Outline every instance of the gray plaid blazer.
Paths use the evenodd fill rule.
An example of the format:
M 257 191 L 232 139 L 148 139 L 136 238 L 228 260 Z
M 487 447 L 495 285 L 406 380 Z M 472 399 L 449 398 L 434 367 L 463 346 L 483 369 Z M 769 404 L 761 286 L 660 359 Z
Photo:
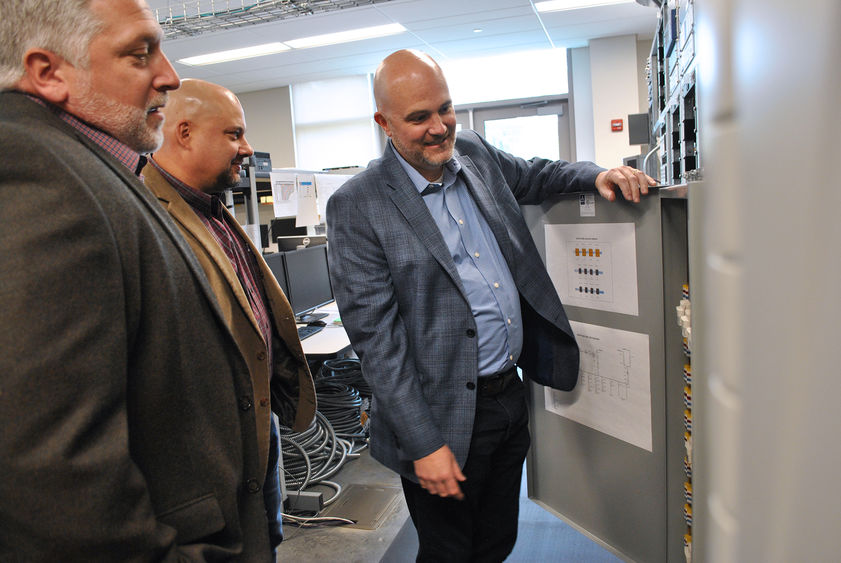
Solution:
M 0 100 L 0 364 L 0 561 L 214 561 L 267 562 L 273 561 L 262 489 L 266 467 L 260 464 L 254 398 L 248 367 L 230 332 L 201 267 L 173 221 L 147 188 L 124 166 L 50 112 L 19 93 L 2 92 Z
M 381 463 L 414 481 L 413 462 L 447 444 L 462 467 L 467 457 L 475 411 L 477 368 L 476 324 L 451 255 L 426 205 L 396 158 L 390 143 L 382 157 L 371 162 L 366 170 L 349 180 L 327 203 L 331 279 L 343 323 L 373 393 L 371 421 L 371 454 Z M 494 234 L 519 290 L 523 312 L 524 346 L 518 364 L 530 379 L 557 389 L 572 390 L 577 379 L 579 352 L 567 318 L 518 206 L 539 203 L 555 194 L 594 190 L 595 177 L 602 169 L 591 163 L 572 163 L 534 158 L 528 161 L 495 149 L 473 131 L 459 132 L 454 157 L 461 162 L 465 183 Z

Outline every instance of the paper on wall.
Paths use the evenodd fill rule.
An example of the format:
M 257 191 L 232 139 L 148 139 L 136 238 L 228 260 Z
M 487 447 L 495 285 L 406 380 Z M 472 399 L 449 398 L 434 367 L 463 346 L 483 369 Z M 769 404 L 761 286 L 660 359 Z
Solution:
M 270 174 L 270 181 L 272 190 L 274 217 L 290 217 L 297 215 L 297 198 L 296 175 L 294 172 L 278 172 L 272 171 Z
M 635 225 L 631 223 L 581 223 L 569 224 L 545 225 L 546 253 L 547 270 L 563 304 L 632 315 L 639 315 L 635 231 Z
M 326 206 L 327 202 L 334 192 L 340 188 L 353 175 L 327 174 L 315 174 L 315 181 L 318 203 L 318 212 L 323 221 L 326 215 Z
M 549 411 L 649 451 L 652 451 L 649 335 L 572 321 L 571 325 L 580 349 L 580 365 L 578 382 L 573 392 L 562 392 L 545 387 L 545 408 Z
M 297 196 L 297 205 L 296 226 L 305 226 L 318 225 L 320 222 L 318 214 L 316 186 L 315 185 L 315 179 L 313 174 L 296 174 Z

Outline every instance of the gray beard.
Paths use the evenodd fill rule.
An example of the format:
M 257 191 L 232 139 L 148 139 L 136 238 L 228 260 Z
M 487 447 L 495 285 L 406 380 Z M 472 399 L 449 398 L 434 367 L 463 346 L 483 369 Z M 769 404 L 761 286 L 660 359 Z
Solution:
M 161 127 L 152 127 L 147 124 L 147 113 L 146 109 L 137 108 L 114 100 L 99 92 L 93 91 L 86 77 L 80 87 L 81 91 L 76 101 L 78 117 L 90 124 L 104 131 L 125 144 L 135 151 L 142 154 L 150 153 L 158 149 L 163 141 L 163 132 Z M 153 101 L 155 105 L 166 99 L 166 94 L 160 94 L 161 98 Z

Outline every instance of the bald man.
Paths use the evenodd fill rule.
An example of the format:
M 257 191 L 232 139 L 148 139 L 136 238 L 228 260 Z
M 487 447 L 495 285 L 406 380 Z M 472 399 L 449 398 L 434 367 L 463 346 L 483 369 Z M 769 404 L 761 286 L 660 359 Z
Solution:
M 530 444 L 524 385 L 517 373 L 518 366 L 533 381 L 569 392 L 577 382 L 579 353 L 569 322 L 518 206 L 539 203 L 556 194 L 596 190 L 612 202 L 617 188 L 627 200 L 637 201 L 655 181 L 629 166 L 606 171 L 593 164 L 518 158 L 494 148 L 471 130 L 455 134 L 456 118 L 444 75 L 433 59 L 417 51 L 397 51 L 383 61 L 375 74 L 376 121 L 390 139 L 383 156 L 340 188 L 327 203 L 331 279 L 343 322 L 373 393 L 370 428 L 372 456 L 400 474 L 408 507 L 419 536 L 418 561 L 503 561 L 516 542 L 521 468 Z
M 279 416 L 281 423 L 298 431 L 306 429 L 314 417 L 315 407 L 314 385 L 301 345 L 290 305 L 264 260 L 235 219 L 215 194 L 238 183 L 243 159 L 254 153 L 245 138 L 246 123 L 242 107 L 233 93 L 218 85 L 203 81 L 186 79 L 163 110 L 165 118 L 163 145 L 152 156 L 143 171 L 145 183 L 172 217 L 192 248 L 205 272 L 225 318 L 249 370 L 255 401 L 241 400 L 240 409 L 255 411 L 261 464 L 267 480 L 254 486 L 262 487 L 273 548 L 281 541 L 280 511 L 281 505 L 278 476 L 278 437 L 271 410 Z

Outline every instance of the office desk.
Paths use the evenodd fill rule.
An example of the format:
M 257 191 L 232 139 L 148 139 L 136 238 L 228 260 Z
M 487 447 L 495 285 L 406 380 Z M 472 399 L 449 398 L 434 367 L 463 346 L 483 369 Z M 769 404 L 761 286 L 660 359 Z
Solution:
M 302 345 L 304 353 L 308 356 L 333 356 L 346 355 L 350 350 L 350 343 L 347 334 L 342 326 L 334 324 L 334 321 L 339 318 L 339 312 L 334 302 L 316 310 L 316 312 L 323 312 L 329 315 L 322 319 L 326 324 L 323 330 L 303 340 Z

